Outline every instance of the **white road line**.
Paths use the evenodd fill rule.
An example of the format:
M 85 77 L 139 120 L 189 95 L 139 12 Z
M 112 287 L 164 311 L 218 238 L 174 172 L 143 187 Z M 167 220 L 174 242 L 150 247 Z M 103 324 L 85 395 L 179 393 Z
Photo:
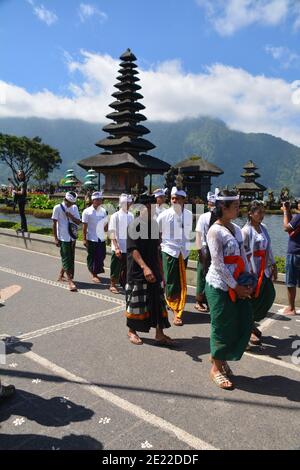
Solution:
M 79 325 L 88 322 L 95 320 L 99 318 L 103 318 L 123 311 L 119 306 L 114 308 L 104 311 L 99 312 L 82 317 L 77 318 L 72 320 L 57 324 L 41 329 L 26 333 L 17 337 L 16 342 L 29 340 L 49 334 L 55 332 L 59 331 Z M 13 345 L 14 341 L 12 341 L 9 345 Z M 2 335 L 0 337 L 4 338 L 6 336 Z
M 13 247 L 9 245 L 1 244 L 0 243 L 0 247 L 10 248 L 10 249 L 23 251 L 27 253 L 31 253 L 43 256 L 46 256 L 51 258 L 60 260 L 60 257 L 43 253 L 36 251 L 31 250 L 18 247 Z M 286 305 L 274 303 L 272 307 L 281 308 L 286 307 Z M 86 263 L 74 260 L 76 264 L 78 264 L 86 266 Z M 196 289 L 196 286 L 188 285 L 186 286 L 191 289 Z M 109 272 L 111 270 L 108 268 L 104 267 L 105 271 Z M 297 310 L 297 313 L 300 313 L 300 310 Z
M 283 360 L 276 359 L 272 357 L 268 356 L 258 355 L 247 352 L 246 352 L 243 354 L 252 358 L 260 360 L 266 362 L 271 363 L 274 365 L 280 366 L 300 373 L 300 367 L 293 364 L 288 363 L 283 361 Z
M 5 267 L 0 266 L 0 271 L 23 278 L 31 280 L 38 282 L 55 287 L 58 287 L 65 290 L 68 290 L 68 286 L 58 282 L 46 279 L 26 273 L 21 272 Z M 102 294 L 97 292 L 84 289 L 78 289 L 78 293 L 84 295 L 96 298 L 105 301 L 113 303 L 120 305 L 124 307 L 126 305 L 124 300 L 113 298 L 110 296 Z M 71 294 L 74 295 L 76 294 Z
M 204 441 L 167 421 L 162 418 L 151 413 L 145 410 L 141 407 L 130 402 L 98 386 L 92 385 L 82 377 L 79 377 L 43 357 L 36 354 L 28 350 L 21 346 L 14 348 L 19 352 L 24 354 L 27 358 L 68 381 L 76 382 L 87 391 L 112 404 L 124 411 L 149 424 L 167 433 L 174 436 L 178 439 L 194 449 L 201 450 L 217 450 L 217 449 Z

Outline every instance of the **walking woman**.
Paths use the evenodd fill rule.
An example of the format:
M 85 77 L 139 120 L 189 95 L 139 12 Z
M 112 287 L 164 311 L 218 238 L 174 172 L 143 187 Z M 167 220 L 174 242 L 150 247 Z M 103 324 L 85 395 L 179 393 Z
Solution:
M 28 232 L 27 221 L 25 213 L 26 200 L 27 196 L 27 183 L 25 174 L 23 170 L 19 170 L 17 173 L 17 177 L 18 185 L 15 185 L 10 177 L 9 180 L 13 185 L 15 187 L 13 192 L 15 203 L 18 204 L 19 212 L 21 220 L 21 228 L 19 231 L 22 233 Z
M 135 345 L 141 345 L 144 343 L 137 332 L 149 332 L 151 328 L 156 328 L 155 343 L 157 345 L 171 347 L 175 345 L 174 341 L 164 333 L 164 329 L 168 328 L 171 326 L 168 320 L 167 308 L 164 295 L 159 248 L 160 243 L 159 236 L 159 228 L 157 222 L 152 218 L 151 207 L 155 202 L 154 196 L 143 194 L 137 199 L 136 204 L 142 204 L 138 225 L 134 227 L 134 221 L 128 227 L 127 252 L 127 274 L 126 297 L 126 312 L 129 341 Z
M 231 378 L 232 372 L 227 362 L 240 360 L 248 344 L 253 324 L 251 305 L 249 299 L 254 289 L 245 281 L 246 274 L 244 274 L 244 286 L 240 276 L 248 271 L 248 264 L 243 244 L 241 229 L 231 221 L 238 217 L 239 209 L 239 196 L 234 192 L 225 190 L 216 194 L 216 214 L 217 220 L 208 231 L 207 241 L 211 256 L 211 264 L 206 279 L 206 286 L 205 291 L 211 314 L 211 336 L 210 340 L 212 368 L 210 374 L 211 378 L 218 387 L 231 390 L 235 387 Z
M 253 328 L 250 341 L 250 345 L 261 345 L 261 331 L 256 327 L 255 322 L 259 322 L 265 318 L 275 299 L 276 294 L 272 279 L 277 280 L 277 269 L 271 246 L 271 240 L 266 226 L 262 223 L 264 218 L 265 212 L 263 201 L 252 201 L 248 207 L 248 221 L 242 230 L 244 245 L 251 272 L 256 275 L 259 280 L 251 301 L 253 313 Z

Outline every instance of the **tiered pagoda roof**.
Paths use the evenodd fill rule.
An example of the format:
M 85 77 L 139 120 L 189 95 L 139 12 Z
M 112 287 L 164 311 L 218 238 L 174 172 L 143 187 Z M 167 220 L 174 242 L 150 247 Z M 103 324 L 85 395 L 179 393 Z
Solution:
M 154 149 L 155 145 L 143 137 L 151 132 L 148 129 L 139 123 L 148 120 L 141 112 L 146 108 L 139 101 L 144 98 L 139 92 L 140 89 L 137 66 L 134 62 L 137 60 L 129 48 L 120 58 L 121 60 L 119 75 L 117 78 L 118 82 L 114 85 L 117 90 L 112 96 L 116 100 L 109 105 L 114 111 L 105 116 L 114 122 L 104 126 L 103 131 L 110 135 L 95 144 L 105 151 L 83 160 L 78 163 L 80 167 L 87 169 L 92 168 L 98 172 L 103 170 L 122 168 L 134 168 L 145 171 L 145 174 L 161 174 L 165 172 L 170 168 L 169 164 L 159 159 L 146 154 L 146 152 Z
M 246 172 L 243 172 L 241 176 L 245 181 L 235 186 L 239 190 L 261 191 L 266 191 L 267 188 L 254 180 L 260 177 L 260 174 L 256 172 L 258 168 L 252 160 L 251 160 L 243 167 L 245 171 Z

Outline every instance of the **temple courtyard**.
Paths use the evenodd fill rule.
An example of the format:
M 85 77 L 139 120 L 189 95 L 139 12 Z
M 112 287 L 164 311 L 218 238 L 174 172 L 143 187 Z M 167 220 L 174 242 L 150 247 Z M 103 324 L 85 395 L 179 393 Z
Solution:
M 300 449 L 300 316 L 288 318 L 276 313 L 282 306 L 275 304 L 268 318 L 263 323 L 263 348 L 247 353 L 239 363 L 231 364 L 236 376 L 234 391 L 221 391 L 209 380 L 209 315 L 197 313 L 194 308 L 194 289 L 190 287 L 183 328 L 172 326 L 167 333 L 178 341 L 173 350 L 156 346 L 153 340 L 154 332 L 144 336 L 144 346 L 134 346 L 128 342 L 124 314 L 124 295 L 113 296 L 108 289 L 108 271 L 101 286 L 91 285 L 86 266 L 82 263 L 76 263 L 76 277 L 79 293 L 70 293 L 64 285 L 56 282 L 60 262 L 58 258 L 2 245 L 0 249 L 0 288 L 18 284 L 22 289 L 1 307 L 0 333 L 6 344 L 6 364 L 0 364 L 0 376 L 4 382 L 13 383 L 17 389 L 16 395 L 8 401 L 0 403 L 0 449 L 121 449 L 182 450 L 205 449 Z

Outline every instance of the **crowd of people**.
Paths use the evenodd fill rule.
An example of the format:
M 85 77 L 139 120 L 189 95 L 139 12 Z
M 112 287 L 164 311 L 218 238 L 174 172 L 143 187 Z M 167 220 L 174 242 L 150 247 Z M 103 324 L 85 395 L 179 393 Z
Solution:
M 170 327 L 169 312 L 173 315 L 172 324 L 178 327 L 184 326 L 184 313 L 187 296 L 187 281 L 186 272 L 193 239 L 193 215 L 186 204 L 187 196 L 184 190 L 173 187 L 170 197 L 170 207 L 166 203 L 165 189 L 158 189 L 152 194 L 142 194 L 134 202 L 131 195 L 121 194 L 119 201 L 119 209 L 109 217 L 103 205 L 103 194 L 99 191 L 93 192 L 91 206 L 84 210 L 81 218 L 76 204 L 77 196 L 75 192 L 68 192 L 63 202 L 54 207 L 52 218 L 55 243 L 60 249 L 62 265 L 58 277 L 59 282 L 67 282 L 71 292 L 76 291 L 75 272 L 75 254 L 78 225 L 83 224 L 83 243 L 87 251 L 87 267 L 93 284 L 101 284 L 108 238 L 111 244 L 110 291 L 114 296 L 124 292 L 126 297 L 126 314 L 129 341 L 134 345 L 142 345 L 143 341 L 139 334 L 155 329 L 155 340 L 158 345 L 175 348 L 176 342 L 164 332 Z M 240 360 L 246 350 L 262 344 L 262 334 L 258 325 L 267 315 L 275 299 L 275 290 L 273 282 L 277 279 L 277 269 L 272 250 L 271 238 L 264 222 L 265 209 L 263 201 L 252 201 L 248 208 L 248 221 L 242 229 L 234 222 L 240 211 L 239 195 L 233 191 L 216 189 L 214 193 L 208 193 L 207 211 L 200 216 L 195 227 L 195 243 L 198 252 L 195 311 L 200 314 L 211 314 L 210 343 L 211 379 L 220 389 L 234 389 L 233 372 L 227 362 Z M 300 214 L 293 216 L 288 203 L 284 203 L 282 208 L 284 216 L 284 229 L 290 234 L 286 268 L 286 276 L 289 304 L 282 313 L 288 315 L 295 315 L 296 286 L 300 287 Z

